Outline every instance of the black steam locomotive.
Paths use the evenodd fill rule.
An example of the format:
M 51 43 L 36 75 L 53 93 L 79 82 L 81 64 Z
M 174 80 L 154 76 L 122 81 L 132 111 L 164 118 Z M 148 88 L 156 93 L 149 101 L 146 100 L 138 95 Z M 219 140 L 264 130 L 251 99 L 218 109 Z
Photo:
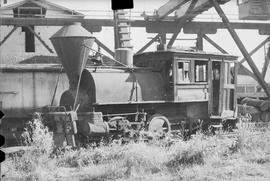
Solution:
M 47 125 L 53 132 L 56 145 L 62 145 L 65 141 L 70 145 L 75 146 L 77 139 L 96 139 L 108 135 L 123 135 L 130 131 L 143 130 L 157 133 L 192 132 L 199 127 L 211 125 L 217 127 L 226 122 L 235 122 L 237 115 L 236 95 L 237 73 L 237 57 L 226 54 L 217 54 L 194 51 L 187 51 L 174 49 L 137 54 L 133 56 L 131 49 L 124 48 L 116 49 L 115 54 L 116 63 L 106 67 L 101 63 L 94 66 L 86 66 L 88 56 L 95 38 L 79 24 L 65 26 L 52 36 L 51 39 L 68 79 L 68 90 L 64 85 L 56 90 L 62 92 L 59 103 L 57 107 L 48 107 L 42 110 Z M 43 92 L 44 96 L 40 95 L 35 101 L 35 105 L 42 105 L 48 98 L 45 86 L 46 80 L 42 78 L 43 82 L 36 82 L 41 88 L 39 92 Z M 50 70 L 39 75 L 49 77 L 49 74 L 61 73 L 61 71 Z M 7 107 L 6 112 L 12 114 L 12 109 Z
M 52 36 L 51 40 L 66 72 L 69 80 L 69 89 L 62 94 L 60 101 L 60 106 L 62 106 L 68 116 L 59 116 L 59 111 L 54 112 L 48 111 L 48 115 L 53 115 L 53 119 L 61 126 L 61 122 L 71 123 L 65 125 L 61 135 L 68 135 L 68 142 L 75 145 L 76 134 L 88 137 L 113 133 L 125 132 L 126 129 L 139 130 L 144 129 L 153 132 L 163 133 L 174 132 L 181 130 L 195 130 L 200 125 L 216 125 L 228 120 L 232 121 L 236 120 L 237 113 L 236 98 L 236 93 L 237 57 L 225 54 L 212 54 L 201 52 L 172 50 L 142 53 L 133 56 L 130 49 L 121 48 L 116 50 L 116 60 L 123 66 L 105 66 L 85 67 L 87 57 L 95 38 L 78 24 L 64 27 Z

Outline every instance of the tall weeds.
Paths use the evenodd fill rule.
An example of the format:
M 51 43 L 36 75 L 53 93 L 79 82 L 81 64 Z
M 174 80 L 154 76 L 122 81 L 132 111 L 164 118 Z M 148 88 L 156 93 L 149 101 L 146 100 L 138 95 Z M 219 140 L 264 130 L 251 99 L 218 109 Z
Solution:
M 195 134 L 187 141 L 180 139 L 173 142 L 169 139 L 169 144 L 157 142 L 133 142 L 123 145 L 116 143 L 104 145 L 73 149 L 67 148 L 53 152 L 53 141 L 52 136 L 39 118 L 34 118 L 29 125 L 29 135 L 31 135 L 30 143 L 31 149 L 23 154 L 14 156 L 8 159 L 3 169 L 7 173 L 7 177 L 28 180 L 56 180 L 59 178 L 71 178 L 76 177 L 88 180 L 115 180 L 119 179 L 125 180 L 145 176 L 144 179 L 156 175 L 164 175 L 175 178 L 182 174 L 181 179 L 187 178 L 192 180 L 195 174 L 199 172 L 203 179 L 209 180 L 207 174 L 212 173 L 219 166 L 221 167 L 232 162 L 228 161 L 233 157 L 242 158 L 241 164 L 246 163 L 262 164 L 270 161 L 270 129 L 260 130 L 240 127 L 238 136 L 231 138 L 225 137 L 220 134 L 213 136 L 207 136 L 201 133 Z M 193 170 L 192 172 L 188 172 L 186 168 Z M 223 169 L 217 169 L 222 173 Z M 240 165 L 237 169 L 241 169 Z

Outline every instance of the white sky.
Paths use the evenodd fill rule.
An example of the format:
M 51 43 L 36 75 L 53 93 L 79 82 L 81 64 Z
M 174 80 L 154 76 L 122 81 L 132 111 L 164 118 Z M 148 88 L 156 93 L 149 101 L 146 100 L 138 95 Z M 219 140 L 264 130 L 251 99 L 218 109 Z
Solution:
M 96 10 L 109 11 L 107 12 L 103 12 L 105 16 L 110 15 L 111 7 L 111 0 L 47 0 L 49 1 L 83 13 L 84 14 L 95 15 L 92 10 Z M 222 30 L 218 30 L 217 34 L 211 35 L 207 35 L 214 41 L 231 54 L 239 56 L 239 59 L 242 59 L 242 55 L 227 30 L 223 29 Z M 257 30 L 237 30 L 238 35 L 244 44 L 247 50 L 250 51 L 263 41 L 267 36 L 259 35 Z M 132 9 L 132 12 L 141 12 L 146 11 L 148 15 L 153 13 L 155 9 L 157 9 L 169 0 L 134 0 L 134 9 Z M 135 52 L 137 51 L 149 41 L 148 37 L 154 37 L 156 34 L 147 34 L 144 28 L 132 28 L 131 31 L 132 44 Z M 96 37 L 110 48 L 113 49 L 114 44 L 113 35 L 113 29 L 108 27 L 103 27 L 102 32 L 98 33 L 93 33 Z M 230 19 L 232 21 L 236 21 L 238 17 L 238 7 L 236 3 L 236 0 L 232 0 L 221 7 Z M 198 17 L 199 20 L 214 21 L 220 21 L 219 17 L 213 8 L 199 16 Z M 252 57 L 260 71 L 264 61 L 264 49 L 262 48 L 257 52 Z M 175 41 L 174 46 L 195 46 L 195 41 Z M 208 42 L 204 41 L 204 51 L 217 52 L 219 51 L 214 48 Z M 182 32 L 178 36 L 178 38 L 195 38 L 197 35 L 187 35 Z M 7 0 L 9 5 L 10 4 L 20 1 L 18 0 Z M 155 44 L 154 44 L 146 50 L 155 50 Z M 170 38 L 171 34 L 167 34 L 167 38 Z M 89 16 L 88 16 L 90 18 L 94 18 Z

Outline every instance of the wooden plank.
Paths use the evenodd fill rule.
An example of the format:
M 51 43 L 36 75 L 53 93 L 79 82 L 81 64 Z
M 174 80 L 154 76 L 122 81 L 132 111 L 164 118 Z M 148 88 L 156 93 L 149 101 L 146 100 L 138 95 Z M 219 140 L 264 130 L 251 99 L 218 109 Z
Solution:
M 223 112 L 225 104 L 224 106 L 224 78 L 225 64 L 224 60 L 222 60 L 220 68 L 220 81 L 219 96 L 219 114 L 221 114 Z
M 191 83 L 195 82 L 195 60 L 190 60 L 190 66 L 189 75 L 190 81 Z
M 158 9 L 157 12 L 158 19 L 162 19 L 166 16 L 173 12 L 175 10 L 179 8 L 180 6 L 189 1 L 190 0 L 171 0 L 165 4 Z
M 224 89 L 235 89 L 235 84 L 224 84 Z
M 237 117 L 237 111 L 238 113 L 237 106 L 237 90 L 238 80 L 237 79 L 238 75 L 237 77 L 238 73 L 238 64 L 236 61 L 235 66 L 234 75 L 235 73 L 234 78 L 234 86 L 235 84 L 234 91 L 234 113 L 235 111 L 234 116 Z
M 208 63 L 208 94 L 209 96 L 208 101 L 209 99 L 208 104 L 208 114 L 211 115 L 213 110 L 213 91 L 212 76 L 212 61 L 211 59 Z
M 194 4 L 193 8 L 192 13 L 191 13 L 188 15 L 190 19 L 192 19 L 202 12 L 203 11 L 205 10 L 202 10 L 208 6 L 211 7 L 210 4 L 209 0 L 200 0 Z M 190 5 L 191 5 L 192 1 L 190 1 L 188 2 L 183 5 L 177 10 L 175 12 L 176 19 L 180 19 L 185 17 L 186 16 Z
M 208 87 L 208 85 L 206 83 L 202 85 L 199 84 L 199 85 L 195 83 L 193 84 L 176 84 L 177 88 L 186 89 L 207 89 Z
M 91 32 L 100 32 L 102 29 L 102 27 L 113 27 L 113 19 L 85 19 L 63 18 L 21 18 L 5 17 L 1 17 L 1 22 L 0 26 L 13 26 L 17 25 L 18 27 L 31 25 L 38 26 L 62 26 L 71 24 L 75 22 L 81 22 L 83 27 L 84 27 Z M 130 23 L 132 27 L 146 27 L 146 31 L 149 33 L 173 33 L 178 23 L 177 21 L 165 21 L 167 20 L 159 21 L 155 21 L 135 20 L 131 20 Z M 210 34 L 205 32 L 209 29 L 216 29 L 224 29 L 226 28 L 222 22 L 206 21 L 193 21 L 185 24 L 185 29 L 190 30 L 199 29 L 206 34 Z M 252 29 L 257 30 L 262 28 L 265 29 L 270 29 L 270 23 L 244 22 L 234 22 L 230 25 L 235 29 Z
M 198 15 L 206 11 L 212 7 L 211 1 L 207 0 L 199 0 L 195 5 L 192 11 L 193 12 L 189 14 L 189 18 L 190 20 L 194 18 Z M 181 6 L 175 13 L 176 19 L 181 20 L 179 19 L 185 18 L 186 14 L 188 8 L 191 3 L 190 1 Z M 219 3 L 222 4 L 223 4 L 229 1 L 230 0 L 225 0 L 223 1 L 219 0 Z

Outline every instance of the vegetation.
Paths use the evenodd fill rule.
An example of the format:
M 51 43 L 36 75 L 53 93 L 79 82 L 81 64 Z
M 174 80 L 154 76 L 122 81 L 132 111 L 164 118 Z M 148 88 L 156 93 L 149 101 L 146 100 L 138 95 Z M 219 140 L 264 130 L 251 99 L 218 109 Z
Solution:
M 2 170 L 5 180 L 118 180 L 205 180 L 270 180 L 270 129 L 263 129 L 240 127 L 238 135 L 230 138 L 221 133 L 214 136 L 209 136 L 199 133 L 195 134 L 189 141 L 178 140 L 171 143 L 171 140 L 166 140 L 162 142 L 134 142 L 123 145 L 116 143 L 112 143 L 108 145 L 101 145 L 97 147 L 92 145 L 86 148 L 71 149 L 73 148 L 53 149 L 52 135 L 48 131 L 41 123 L 38 119 L 34 119 L 30 125 L 32 138 L 29 143 L 32 148 L 28 151 L 23 153 L 11 155 L 7 159 L 2 166 Z

